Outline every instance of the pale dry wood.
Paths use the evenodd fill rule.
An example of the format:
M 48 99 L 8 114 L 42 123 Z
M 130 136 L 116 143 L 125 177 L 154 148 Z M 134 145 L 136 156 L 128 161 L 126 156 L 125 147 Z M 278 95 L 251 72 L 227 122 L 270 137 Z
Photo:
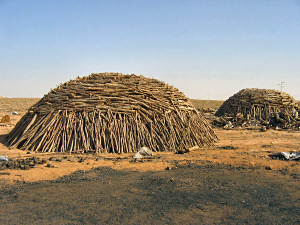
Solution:
M 293 97 L 286 93 L 281 91 L 268 89 L 243 89 L 234 95 L 224 102 L 218 110 L 215 115 L 220 116 L 236 117 L 238 114 L 242 114 L 244 118 L 252 119 L 263 122 L 263 124 L 269 124 L 274 117 L 279 121 L 286 127 L 299 127 L 300 123 L 298 115 L 300 109 L 299 105 L 299 101 L 295 100 Z M 279 113 L 281 115 L 284 119 L 279 117 Z
M 45 152 L 69 152 L 73 153 L 90 152 L 124 153 L 135 152 L 144 145 L 148 146 L 154 151 L 168 151 L 195 146 L 212 145 L 217 138 L 207 121 L 201 116 L 184 95 L 175 88 L 157 80 L 135 75 L 126 75 L 118 73 L 102 73 L 76 79 L 65 83 L 52 90 L 37 103 L 33 105 L 8 136 L 7 142 L 10 147 Z

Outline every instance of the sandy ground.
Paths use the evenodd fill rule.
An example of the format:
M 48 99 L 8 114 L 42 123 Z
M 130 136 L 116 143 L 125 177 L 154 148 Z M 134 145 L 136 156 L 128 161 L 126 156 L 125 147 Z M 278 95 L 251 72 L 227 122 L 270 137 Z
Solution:
M 154 158 L 135 163 L 132 159 L 133 154 L 65 154 L 29 152 L 16 149 L 8 149 L 3 143 L 6 136 L 25 112 L 27 107 L 38 99 L 15 99 L 15 105 L 11 99 L 0 100 L 0 118 L 12 111 L 18 111 L 21 115 L 11 115 L 11 124 L 0 124 L 0 156 L 6 155 L 12 160 L 21 160 L 34 157 L 44 159 L 45 164 L 37 164 L 28 170 L 14 169 L 0 169 L 0 224 L 300 224 L 299 216 L 300 210 L 300 194 L 299 187 L 300 169 L 299 162 L 292 161 L 274 160 L 267 156 L 271 153 L 282 151 L 300 151 L 300 131 L 276 130 L 269 130 L 262 132 L 255 130 L 243 130 L 239 129 L 229 130 L 214 129 L 220 140 L 214 146 L 201 148 L 184 154 L 175 154 L 171 152 L 156 152 Z
M 28 170 L 21 170 L 11 169 L 5 170 L 5 173 L 0 173 L 1 184 L 6 183 L 11 184 L 17 181 L 30 182 L 45 180 L 52 180 L 72 173 L 78 170 L 89 170 L 101 166 L 108 166 L 116 170 L 139 171 L 158 171 L 165 170 L 167 167 L 172 168 L 175 164 L 193 163 L 200 164 L 204 162 L 220 163 L 237 167 L 252 167 L 267 168 L 273 170 L 287 170 L 296 176 L 300 176 L 300 167 L 299 162 L 276 160 L 270 159 L 267 155 L 273 152 L 286 151 L 300 151 L 300 131 L 283 131 L 269 130 L 265 132 L 261 132 L 257 130 L 226 130 L 216 129 L 215 131 L 220 140 L 214 146 L 201 148 L 185 154 L 175 154 L 172 152 L 161 152 L 155 153 L 155 158 L 150 160 L 144 160 L 142 163 L 138 162 L 133 162 L 132 158 L 133 154 L 102 154 L 92 155 L 80 154 L 72 155 L 68 154 L 46 153 L 29 152 L 16 149 L 9 149 L 2 143 L 0 143 L 0 156 L 6 155 L 13 160 L 27 158 L 35 156 L 47 160 L 53 167 L 48 167 L 44 164 L 38 165 Z M 1 140 L 4 140 L 5 136 L 13 127 L 12 125 L 0 126 L 0 134 Z M 19 115 L 10 116 L 13 125 L 22 117 Z M 230 149 L 221 149 L 225 146 L 230 146 L 235 148 L 234 150 Z M 60 159 L 49 161 L 50 157 Z

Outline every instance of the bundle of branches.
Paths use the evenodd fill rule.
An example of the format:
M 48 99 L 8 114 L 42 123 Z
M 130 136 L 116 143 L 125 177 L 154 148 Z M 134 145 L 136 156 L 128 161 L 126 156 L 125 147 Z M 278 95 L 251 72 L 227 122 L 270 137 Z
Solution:
M 224 102 L 218 110 L 215 115 L 221 117 L 221 116 L 226 118 L 231 119 L 236 122 L 255 121 L 260 123 L 264 125 L 279 126 L 285 128 L 299 127 L 300 123 L 298 115 L 299 107 L 299 102 L 287 93 L 276 90 L 264 89 L 243 89 L 229 98 L 229 99 Z
M 188 148 L 196 145 L 200 146 L 213 144 L 216 137 L 213 131 L 205 119 L 201 116 L 184 95 L 175 88 L 157 80 L 135 75 L 126 75 L 119 73 L 96 73 L 86 77 L 79 77 L 63 84 L 52 90 L 33 106 L 29 110 L 6 138 L 9 146 L 27 150 L 46 152 L 100 152 L 119 153 L 136 152 L 141 146 L 148 146 L 154 151 L 174 151 L 181 148 Z

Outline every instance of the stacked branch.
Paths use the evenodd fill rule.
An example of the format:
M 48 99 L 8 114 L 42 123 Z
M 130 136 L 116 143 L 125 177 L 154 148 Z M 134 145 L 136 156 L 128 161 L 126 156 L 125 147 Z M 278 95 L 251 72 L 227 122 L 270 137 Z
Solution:
M 224 117 L 231 118 L 236 121 L 247 121 L 254 120 L 264 125 L 279 126 L 284 128 L 288 128 L 299 127 L 300 123 L 298 115 L 299 113 L 299 102 L 287 93 L 276 90 L 264 89 L 243 89 L 234 95 L 224 102 L 218 110 L 215 115 L 219 117 Z
M 7 137 L 7 141 L 9 146 L 27 150 L 46 152 L 96 152 L 121 153 L 136 152 L 141 146 L 148 146 L 154 151 L 172 151 L 183 148 L 188 148 L 196 145 L 201 146 L 214 144 L 216 137 L 206 120 L 201 116 L 184 95 L 175 88 L 157 80 L 135 75 L 126 75 L 118 73 L 97 73 L 83 78 L 79 77 L 63 84 L 51 91 L 33 106 L 29 110 Z

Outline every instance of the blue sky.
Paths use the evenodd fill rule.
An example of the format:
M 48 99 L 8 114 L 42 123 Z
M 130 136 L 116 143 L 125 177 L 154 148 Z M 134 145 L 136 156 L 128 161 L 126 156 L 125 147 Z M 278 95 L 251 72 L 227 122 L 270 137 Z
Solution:
M 94 72 L 117 72 L 141 74 L 164 81 L 178 88 L 191 98 L 206 99 L 225 99 L 243 88 L 266 88 L 279 89 L 279 82 L 285 82 L 283 90 L 300 100 L 300 0 L 147 0 L 0 0 L 0 96 L 13 97 L 41 97 L 52 88 L 79 75 L 84 76 Z

